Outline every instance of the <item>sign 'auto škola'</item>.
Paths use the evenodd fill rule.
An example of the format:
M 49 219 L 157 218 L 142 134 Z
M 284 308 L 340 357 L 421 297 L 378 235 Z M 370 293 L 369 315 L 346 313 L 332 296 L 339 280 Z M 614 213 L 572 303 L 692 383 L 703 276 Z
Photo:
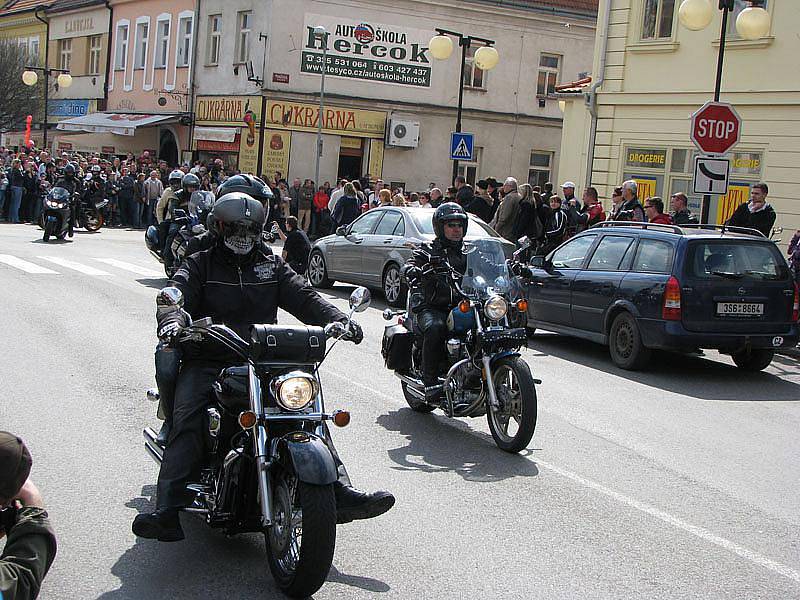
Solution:
M 301 60 L 301 73 L 322 74 L 324 41 L 321 37 L 314 34 L 314 27 L 322 25 L 327 31 L 327 61 L 326 76 L 336 77 L 420 87 L 430 87 L 431 69 L 427 43 L 433 33 L 420 30 L 362 21 L 356 21 L 329 16 L 305 14 L 304 45 Z

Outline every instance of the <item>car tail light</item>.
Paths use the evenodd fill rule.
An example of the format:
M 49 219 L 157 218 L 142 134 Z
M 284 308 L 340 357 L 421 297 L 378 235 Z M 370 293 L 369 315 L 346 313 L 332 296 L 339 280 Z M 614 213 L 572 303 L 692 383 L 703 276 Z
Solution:
M 794 285 L 794 294 L 792 310 L 792 322 L 796 322 L 800 321 L 800 286 L 797 282 Z
M 677 321 L 681 320 L 681 296 L 680 283 L 676 277 L 672 276 L 667 282 L 665 288 L 663 301 L 662 316 L 663 320 L 668 320 Z

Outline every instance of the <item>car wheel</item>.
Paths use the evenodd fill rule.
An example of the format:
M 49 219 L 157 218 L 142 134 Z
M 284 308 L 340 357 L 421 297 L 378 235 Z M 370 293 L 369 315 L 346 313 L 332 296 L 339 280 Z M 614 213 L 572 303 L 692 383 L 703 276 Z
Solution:
M 643 345 L 639 329 L 634 317 L 629 312 L 622 312 L 615 318 L 611 327 L 609 338 L 609 347 L 612 360 L 618 367 L 628 370 L 638 370 L 645 366 L 651 356 L 651 350 Z
M 765 349 L 751 349 L 732 354 L 733 360 L 737 367 L 745 371 L 754 372 L 760 371 L 766 368 L 771 362 L 774 356 L 774 351 Z
M 383 292 L 388 305 L 392 307 L 397 307 L 404 306 L 406 301 L 407 290 L 405 285 L 402 280 L 399 267 L 395 264 L 390 264 L 385 270 L 383 275 L 382 286 Z
M 319 288 L 328 288 L 332 286 L 333 282 L 328 277 L 324 258 L 321 252 L 316 250 L 311 253 L 307 272 L 309 280 L 312 286 Z

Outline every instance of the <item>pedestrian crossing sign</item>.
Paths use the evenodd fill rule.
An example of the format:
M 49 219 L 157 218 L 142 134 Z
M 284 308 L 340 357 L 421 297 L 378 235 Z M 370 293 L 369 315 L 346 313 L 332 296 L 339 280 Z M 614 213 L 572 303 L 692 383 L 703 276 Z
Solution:
M 463 161 L 472 161 L 474 154 L 474 133 L 454 132 L 451 135 L 451 147 L 450 160 Z

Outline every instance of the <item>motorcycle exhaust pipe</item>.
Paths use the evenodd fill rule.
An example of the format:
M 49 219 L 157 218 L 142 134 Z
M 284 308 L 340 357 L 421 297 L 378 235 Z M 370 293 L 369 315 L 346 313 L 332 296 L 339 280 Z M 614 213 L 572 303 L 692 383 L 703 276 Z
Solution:
M 402 374 L 394 372 L 398 378 L 409 386 L 409 391 L 419 398 L 424 398 L 424 384 L 421 380 Z
M 145 449 L 157 464 L 161 464 L 163 460 L 163 448 L 156 442 L 157 434 L 152 428 L 148 427 L 143 430 L 143 435 L 145 442 Z

